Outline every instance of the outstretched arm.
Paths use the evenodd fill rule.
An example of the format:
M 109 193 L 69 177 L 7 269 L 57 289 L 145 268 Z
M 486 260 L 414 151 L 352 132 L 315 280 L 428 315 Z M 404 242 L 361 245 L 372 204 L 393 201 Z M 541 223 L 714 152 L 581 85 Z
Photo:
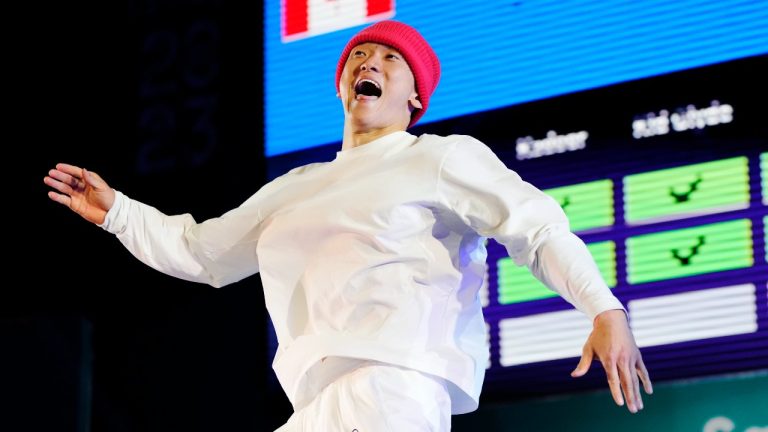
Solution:
M 102 224 L 115 199 L 115 192 L 98 174 L 79 167 L 62 163 L 58 163 L 55 168 L 50 170 L 44 179 L 44 183 L 57 191 L 49 191 L 48 196 L 53 200 L 67 207 L 87 220 L 96 224 Z
M 604 363 L 612 394 L 617 404 L 623 405 L 626 400 L 628 409 L 633 412 L 642 409 L 639 380 L 642 380 L 647 392 L 652 392 L 651 383 L 628 324 L 622 303 L 610 292 L 584 242 L 570 231 L 567 217 L 556 201 L 525 181 L 505 166 L 487 146 L 471 138 L 457 138 L 457 145 L 447 153 L 441 166 L 439 190 L 448 205 L 471 227 L 481 235 L 494 238 L 505 247 L 509 255 L 517 265 L 526 265 L 537 278 L 594 321 L 593 330 L 584 347 L 584 356 L 572 376 L 576 377 L 585 375 L 594 356 Z
M 258 225 L 261 220 L 255 196 L 239 207 L 220 217 L 197 223 L 190 214 L 166 215 L 155 208 L 129 198 L 108 186 L 97 174 L 82 168 L 66 164 L 57 164 L 55 169 L 50 170 L 43 182 L 56 190 L 48 192 L 51 199 L 64 205 L 87 220 L 116 235 L 122 244 L 137 258 L 149 266 L 174 277 L 220 287 L 248 276 L 258 271 L 258 262 L 255 248 L 260 232 Z

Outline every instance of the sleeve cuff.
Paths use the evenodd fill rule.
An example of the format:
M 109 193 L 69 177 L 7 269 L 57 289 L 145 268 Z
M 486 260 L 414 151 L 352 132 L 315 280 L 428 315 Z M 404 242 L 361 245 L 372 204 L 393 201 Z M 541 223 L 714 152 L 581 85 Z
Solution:
M 594 321 L 597 316 L 601 313 L 610 310 L 622 310 L 627 314 L 626 310 L 622 303 L 614 296 L 609 297 L 602 300 L 595 304 L 588 306 L 585 311 L 584 311 L 591 321 Z
M 113 205 L 106 214 L 104 222 L 98 225 L 105 230 L 113 234 L 119 234 L 126 230 L 128 219 L 128 210 L 130 206 L 130 202 L 129 198 L 116 189 L 115 191 L 115 199 Z

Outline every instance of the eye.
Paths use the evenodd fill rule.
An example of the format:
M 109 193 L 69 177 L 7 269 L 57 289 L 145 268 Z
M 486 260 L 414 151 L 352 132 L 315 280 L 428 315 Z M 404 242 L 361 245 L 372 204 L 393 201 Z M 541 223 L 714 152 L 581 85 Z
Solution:
M 401 57 L 397 54 L 391 53 L 387 55 L 387 58 L 392 59 L 399 60 L 400 58 Z
M 355 50 L 352 55 L 354 57 L 360 57 L 365 55 L 365 52 L 361 50 Z

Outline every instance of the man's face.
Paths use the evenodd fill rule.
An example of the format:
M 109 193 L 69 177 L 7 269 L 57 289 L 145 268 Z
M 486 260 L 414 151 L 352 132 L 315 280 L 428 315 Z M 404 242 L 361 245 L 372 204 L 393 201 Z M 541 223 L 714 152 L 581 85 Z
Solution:
M 401 125 L 404 130 L 408 125 L 412 109 L 422 108 L 416 92 L 413 74 L 403 56 L 392 47 L 375 43 L 364 43 L 353 48 L 347 60 L 340 79 L 339 92 L 346 116 L 353 126 L 362 131 Z

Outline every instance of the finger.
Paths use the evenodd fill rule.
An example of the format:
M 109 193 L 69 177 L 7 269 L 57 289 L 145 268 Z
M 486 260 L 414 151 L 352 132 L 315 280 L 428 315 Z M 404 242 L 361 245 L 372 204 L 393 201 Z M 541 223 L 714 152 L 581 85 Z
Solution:
M 641 356 L 637 363 L 637 369 L 640 379 L 643 383 L 644 391 L 645 389 L 646 394 L 653 394 L 653 390 L 652 383 L 645 365 Z
M 71 175 L 59 170 L 55 170 L 51 169 L 48 173 L 50 177 L 54 178 L 59 181 L 68 185 L 73 188 L 77 188 L 80 186 L 79 179 Z
M 638 410 L 638 404 L 635 397 L 636 392 L 635 387 L 634 368 L 630 367 L 628 362 L 624 361 L 619 363 L 619 370 L 621 385 L 629 411 L 635 414 Z
M 617 369 L 615 363 L 607 363 L 609 364 L 604 364 L 608 382 L 611 393 L 614 400 L 617 405 L 622 406 L 624 405 L 624 401 L 621 390 L 620 381 Z
M 587 373 L 592 363 L 593 357 L 593 353 L 591 348 L 584 350 L 580 361 L 575 369 L 571 372 L 571 376 L 575 378 L 580 377 Z
M 102 189 L 103 181 L 98 174 L 87 170 L 84 167 L 82 171 L 83 173 L 83 178 L 85 182 L 97 190 Z
M 642 398 L 638 376 L 636 368 L 631 370 L 630 374 L 632 378 L 633 382 L 634 397 L 637 404 L 638 411 L 644 409 L 644 404 Z
M 69 196 L 63 195 L 49 190 L 48 195 L 51 200 L 52 200 L 68 207 L 70 207 L 71 200 Z
M 82 170 L 83 174 L 83 180 L 85 181 L 92 186 L 94 186 L 94 183 L 93 183 L 95 179 L 93 173 L 92 173 L 86 170 L 88 169 L 83 168 Z
M 73 189 L 69 185 L 65 183 L 48 176 L 44 177 L 44 183 L 62 193 L 69 195 L 73 194 Z
M 58 163 L 55 168 L 65 173 L 78 178 L 82 178 L 82 168 L 72 165 L 64 163 L 59 163 Z

